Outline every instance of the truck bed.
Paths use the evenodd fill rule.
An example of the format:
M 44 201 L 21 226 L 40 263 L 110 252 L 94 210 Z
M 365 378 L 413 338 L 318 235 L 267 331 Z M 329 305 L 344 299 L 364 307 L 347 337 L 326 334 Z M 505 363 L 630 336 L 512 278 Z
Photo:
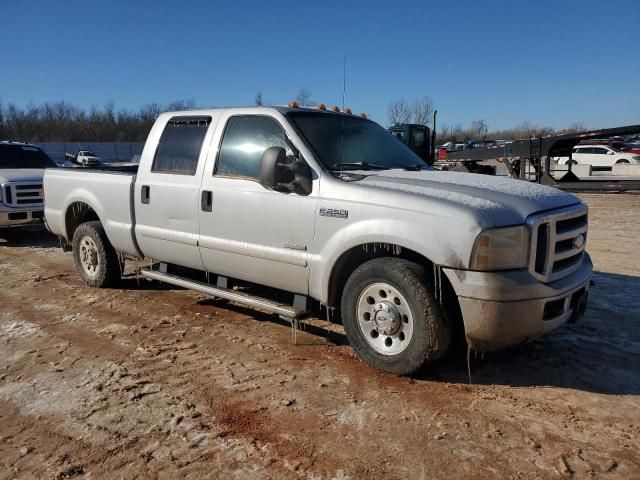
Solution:
M 138 254 L 135 242 L 133 229 L 135 216 L 132 199 L 136 175 L 131 173 L 112 171 L 59 168 L 46 170 L 44 178 L 45 216 L 47 225 L 51 232 L 64 238 L 69 242 L 73 241 L 68 235 L 66 215 L 70 209 L 83 207 L 78 202 L 85 203 L 95 211 L 103 225 L 110 242 L 117 251 L 134 255 Z

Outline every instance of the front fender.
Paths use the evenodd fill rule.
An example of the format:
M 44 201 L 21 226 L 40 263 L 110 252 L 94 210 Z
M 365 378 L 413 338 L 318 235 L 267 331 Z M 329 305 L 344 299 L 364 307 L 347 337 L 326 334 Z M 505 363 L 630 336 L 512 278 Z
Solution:
M 359 246 L 376 249 L 389 245 L 411 250 L 421 255 L 435 264 L 455 268 L 467 268 L 473 243 L 480 230 L 479 226 L 473 226 L 451 218 L 399 212 L 395 209 L 393 215 L 387 215 L 374 219 L 361 220 L 335 227 L 339 219 L 320 219 L 317 232 L 319 251 L 310 257 L 310 276 L 309 283 L 310 295 L 323 303 L 327 303 L 329 299 L 329 285 L 332 273 L 339 263 L 342 256 L 351 249 Z

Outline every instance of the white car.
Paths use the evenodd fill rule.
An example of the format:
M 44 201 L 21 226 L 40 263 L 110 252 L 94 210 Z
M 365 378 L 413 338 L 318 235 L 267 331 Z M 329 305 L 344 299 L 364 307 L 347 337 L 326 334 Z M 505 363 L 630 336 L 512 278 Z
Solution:
M 79 151 L 76 158 L 76 163 L 85 166 L 100 165 L 101 161 L 100 158 L 90 151 Z
M 573 147 L 571 161 L 572 164 L 581 164 L 590 165 L 593 167 L 611 167 L 615 164 L 640 164 L 640 155 L 632 153 L 626 153 L 612 147 L 604 145 L 582 145 Z M 558 165 L 565 165 L 569 163 L 569 157 L 558 157 Z

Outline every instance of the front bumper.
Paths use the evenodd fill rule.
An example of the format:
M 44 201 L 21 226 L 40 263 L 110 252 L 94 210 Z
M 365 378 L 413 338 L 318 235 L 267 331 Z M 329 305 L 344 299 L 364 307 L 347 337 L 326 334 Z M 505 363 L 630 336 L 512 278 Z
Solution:
M 593 267 L 589 256 L 585 252 L 582 265 L 570 275 L 547 285 L 538 281 L 525 270 L 505 272 L 476 272 L 443 268 L 458 296 L 463 318 L 467 340 L 472 348 L 482 351 L 491 351 L 519 344 L 533 339 L 558 327 L 568 321 L 575 321 L 584 313 Z
M 32 208 L 14 208 L 3 206 L 5 205 L 0 204 L 0 228 L 9 227 L 17 227 L 31 224 L 42 223 L 44 218 L 44 207 L 41 206 Z

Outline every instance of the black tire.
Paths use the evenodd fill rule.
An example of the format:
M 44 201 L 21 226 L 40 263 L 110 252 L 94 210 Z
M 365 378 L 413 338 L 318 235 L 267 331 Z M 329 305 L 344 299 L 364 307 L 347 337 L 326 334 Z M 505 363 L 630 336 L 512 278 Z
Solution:
M 72 244 L 73 248 L 73 255 L 75 267 L 78 271 L 83 282 L 89 286 L 101 288 L 111 286 L 120 281 L 121 277 L 120 262 L 117 254 L 108 239 L 100 221 L 90 221 L 81 224 L 74 232 Z M 83 264 L 81 243 L 86 238 L 90 239 L 96 248 L 95 254 L 96 266 L 93 274 L 88 271 Z
M 341 313 L 347 337 L 353 349 L 368 364 L 383 371 L 400 375 L 408 375 L 446 354 L 451 342 L 451 328 L 442 313 L 427 285 L 425 268 L 417 264 L 403 259 L 385 257 L 367 261 L 354 270 L 346 282 L 341 301 Z M 381 354 L 369 342 L 357 317 L 358 305 L 364 292 L 373 285 L 384 282 L 397 290 L 406 300 L 412 316 L 412 334 L 405 349 L 396 354 Z M 375 328 L 378 322 L 374 319 L 375 325 L 371 324 Z
M 574 165 L 578 165 L 578 162 L 574 160 L 571 160 L 569 163 L 569 164 Z

